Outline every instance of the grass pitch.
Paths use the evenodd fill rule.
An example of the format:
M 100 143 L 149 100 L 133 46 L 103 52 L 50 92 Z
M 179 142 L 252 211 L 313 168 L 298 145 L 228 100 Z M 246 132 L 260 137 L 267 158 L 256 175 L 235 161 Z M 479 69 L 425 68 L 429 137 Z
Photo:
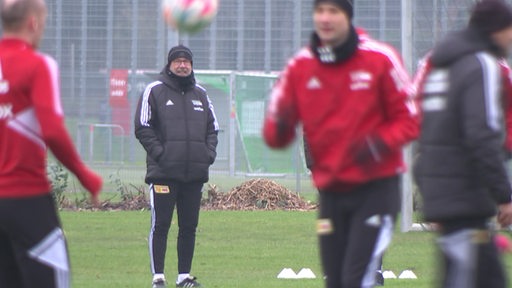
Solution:
M 239 211 L 202 211 L 197 235 L 196 248 L 192 272 L 206 288 L 323 288 L 315 228 L 316 212 L 259 211 L 255 212 Z M 151 287 L 147 241 L 150 218 L 150 212 L 62 212 L 61 216 L 69 246 L 73 277 L 73 288 L 91 288 L 132 287 L 136 288 Z M 401 279 L 386 279 L 384 287 L 434 287 L 436 276 L 435 250 L 433 244 L 434 235 L 426 232 L 412 232 L 404 234 L 397 232 L 384 260 L 385 269 L 393 271 L 397 276 L 404 270 L 410 269 L 418 276 L 417 280 Z M 165 273 L 172 288 L 176 276 L 176 226 L 174 222 L 170 232 Z M 310 268 L 316 275 L 318 279 L 276 279 L 277 274 L 285 267 L 292 268 L 296 273 L 302 268 Z M 506 258 L 510 267 L 510 256 Z

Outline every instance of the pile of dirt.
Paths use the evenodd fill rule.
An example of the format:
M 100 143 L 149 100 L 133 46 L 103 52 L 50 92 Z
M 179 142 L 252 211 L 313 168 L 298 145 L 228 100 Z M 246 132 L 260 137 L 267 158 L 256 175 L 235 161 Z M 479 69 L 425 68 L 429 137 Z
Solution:
M 312 203 L 301 198 L 301 197 L 273 181 L 265 179 L 257 178 L 245 182 L 226 193 L 219 192 L 215 185 L 210 185 L 207 194 L 207 198 L 203 199 L 202 206 L 203 210 L 297 210 L 304 211 L 316 209 L 316 204 Z

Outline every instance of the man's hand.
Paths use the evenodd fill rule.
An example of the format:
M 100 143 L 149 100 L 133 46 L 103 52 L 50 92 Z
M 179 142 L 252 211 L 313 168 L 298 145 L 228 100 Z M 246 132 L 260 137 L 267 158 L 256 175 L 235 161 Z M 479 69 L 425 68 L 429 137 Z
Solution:
M 499 205 L 499 210 L 498 214 L 497 219 L 500 225 L 504 226 L 508 226 L 512 224 L 512 202 L 508 203 Z
M 85 166 L 79 175 L 77 175 L 78 178 L 83 187 L 89 191 L 91 195 L 91 203 L 95 206 L 93 207 L 98 207 L 100 202 L 98 196 L 102 188 L 103 182 L 101 176 L 96 173 Z
M 369 135 L 355 142 L 350 149 L 352 154 L 355 158 L 356 162 L 363 167 L 370 167 L 375 164 L 383 161 L 383 158 L 387 156 L 390 152 L 389 148 L 386 145 L 378 136 L 373 135 Z
M 98 194 L 94 195 L 91 195 L 90 201 L 91 199 L 91 204 L 92 204 L 94 208 L 98 208 L 100 206 L 100 202 Z

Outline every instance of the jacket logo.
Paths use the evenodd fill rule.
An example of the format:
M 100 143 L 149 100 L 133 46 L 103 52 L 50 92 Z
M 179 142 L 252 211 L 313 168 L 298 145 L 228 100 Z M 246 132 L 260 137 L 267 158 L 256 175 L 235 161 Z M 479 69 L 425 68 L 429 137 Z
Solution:
M 170 100 L 169 99 L 166 103 L 166 106 L 170 106 L 175 104 Z
M 423 95 L 422 107 L 425 112 L 430 112 L 441 111 L 445 109 L 447 105 L 447 100 L 445 96 L 449 89 L 449 74 L 448 70 L 444 69 L 435 69 L 427 76 L 423 89 L 424 97 Z
M 192 100 L 193 105 L 196 106 L 203 106 L 201 101 L 197 100 Z
M 204 110 L 202 106 L 203 106 L 202 102 L 198 100 L 191 100 L 194 106 L 194 110 L 197 111 L 203 112 Z
M 167 194 L 170 193 L 170 187 L 165 185 L 154 185 L 154 188 L 153 186 L 155 193 L 163 194 Z
M 441 111 L 445 109 L 447 105 L 447 99 L 446 99 L 439 95 L 433 95 L 435 96 L 427 97 L 425 98 L 422 103 L 422 107 L 425 112 L 428 112 Z
M 371 81 L 373 80 L 373 76 L 370 72 L 359 70 L 361 71 L 357 71 L 350 73 L 350 77 L 351 81 L 350 88 L 353 91 L 362 90 L 366 90 L 370 89 L 371 85 Z
M 7 119 L 13 117 L 13 115 L 12 108 L 13 108 L 12 104 L 3 104 L 5 105 L 0 105 L 0 120 L 3 119 Z
M 448 70 L 442 69 L 436 69 L 431 72 L 427 77 L 422 91 L 426 94 L 439 94 L 446 93 L 449 89 L 449 74 Z
M 334 230 L 331 219 L 324 218 L 322 219 L 318 219 L 316 225 L 317 234 L 320 235 L 328 235 L 333 233 Z
M 312 77 L 307 84 L 307 88 L 310 90 L 314 90 L 321 89 L 322 87 L 321 83 L 316 77 Z

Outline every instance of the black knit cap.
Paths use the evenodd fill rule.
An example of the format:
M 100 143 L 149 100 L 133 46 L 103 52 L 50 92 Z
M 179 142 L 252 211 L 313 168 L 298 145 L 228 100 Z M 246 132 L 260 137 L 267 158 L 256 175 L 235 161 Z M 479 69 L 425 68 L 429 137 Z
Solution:
M 346 12 L 349 17 L 349 18 L 353 18 L 354 14 L 353 4 L 353 0 L 315 0 L 314 3 L 314 7 L 322 3 L 328 3 L 333 4 L 339 7 Z
M 497 32 L 506 28 L 512 26 L 512 7 L 506 3 L 502 0 L 480 0 L 474 5 L 470 19 L 469 26 L 485 33 L 492 33 Z
M 180 44 L 180 45 L 171 48 L 168 54 L 168 63 L 170 63 L 176 59 L 180 58 L 184 58 L 189 60 L 189 61 L 193 62 L 193 55 L 191 51 L 188 47 L 185 46 Z

